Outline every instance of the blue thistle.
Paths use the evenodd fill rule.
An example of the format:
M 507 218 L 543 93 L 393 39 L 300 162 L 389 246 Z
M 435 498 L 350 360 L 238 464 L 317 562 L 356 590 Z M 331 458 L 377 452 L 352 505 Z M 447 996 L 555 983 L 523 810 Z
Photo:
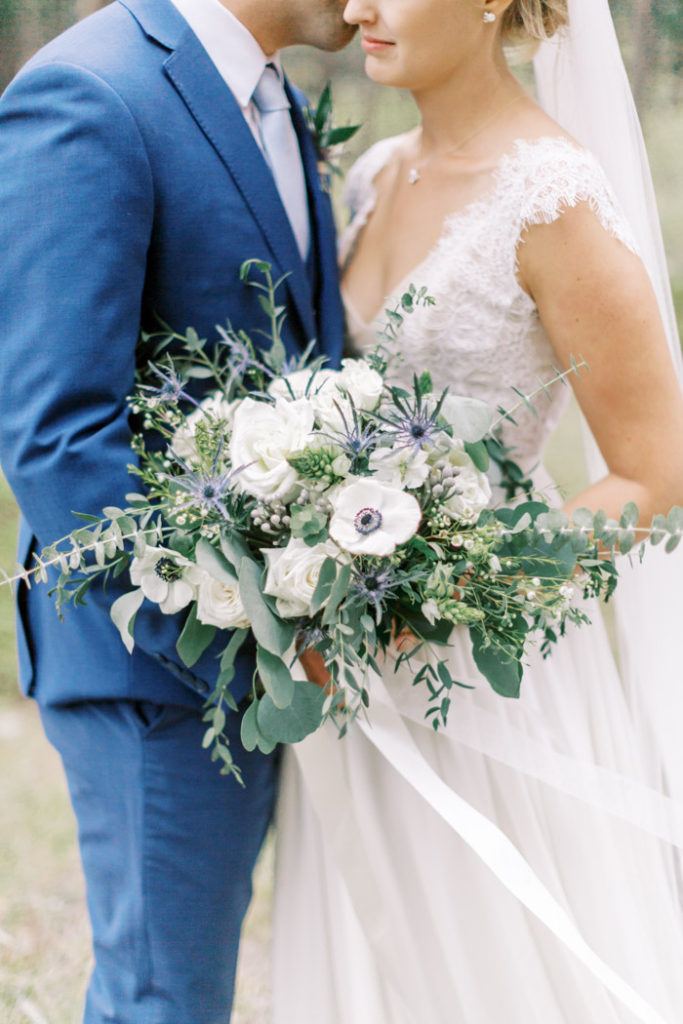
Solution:
M 219 466 L 223 445 L 222 438 L 209 471 L 192 469 L 181 459 L 176 460 L 182 467 L 184 471 L 182 475 L 170 478 L 174 484 L 188 494 L 188 499 L 176 508 L 176 514 L 198 507 L 203 514 L 218 513 L 224 520 L 230 517 L 223 498 L 231 488 L 231 481 L 241 469 L 226 469 Z
M 441 407 L 448 391 L 443 392 L 435 406 L 431 410 L 423 404 L 423 395 L 419 380 L 414 376 L 414 397 L 408 398 L 405 393 L 396 388 L 391 389 L 392 398 L 397 412 L 383 416 L 375 414 L 376 418 L 382 422 L 387 430 L 394 438 L 395 443 L 398 447 L 411 449 L 415 452 L 433 445 L 437 434 L 445 432 L 445 428 L 438 423 Z
M 169 358 L 167 366 L 163 369 L 151 363 L 149 365 L 150 371 L 162 382 L 156 387 L 149 385 L 141 385 L 139 390 L 148 394 L 151 405 L 176 404 L 182 397 L 198 408 L 198 402 L 184 390 L 184 383 Z

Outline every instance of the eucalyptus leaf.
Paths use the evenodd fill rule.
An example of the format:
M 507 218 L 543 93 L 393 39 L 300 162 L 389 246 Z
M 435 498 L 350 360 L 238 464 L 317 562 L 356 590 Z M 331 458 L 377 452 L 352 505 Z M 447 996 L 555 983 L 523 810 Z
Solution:
M 267 693 L 259 702 L 257 720 L 260 731 L 271 740 L 284 743 L 293 743 L 298 742 L 317 729 L 322 720 L 325 692 L 316 685 L 304 680 L 297 680 L 292 703 L 285 709 L 279 709 Z
M 273 654 L 282 656 L 293 643 L 295 634 L 294 627 L 281 621 L 271 610 L 263 597 L 261 584 L 262 570 L 252 559 L 243 558 L 239 573 L 239 586 L 241 599 L 248 619 L 257 642 Z
M 258 644 L 256 662 L 259 676 L 267 693 L 279 709 L 287 708 L 291 703 L 294 695 L 295 683 L 287 666 L 279 656 Z
M 351 576 L 351 565 L 347 563 L 341 566 L 332 587 L 322 620 L 323 625 L 327 625 L 332 624 L 339 605 L 347 595 Z
M 465 396 L 458 396 L 449 394 L 445 397 L 441 410 L 441 415 L 453 429 L 454 435 L 471 444 L 478 442 L 487 434 L 491 427 L 494 419 L 494 413 L 488 405 L 480 400 Z M 479 464 L 475 462 L 480 469 Z
M 237 580 L 237 574 L 231 562 L 206 539 L 202 537 L 197 544 L 195 551 L 195 558 L 197 565 L 208 573 L 212 578 L 232 586 Z
M 176 643 L 176 649 L 183 663 L 188 667 L 194 665 L 212 641 L 216 631 L 216 627 L 202 623 L 197 619 L 196 603 L 193 603 L 182 631 Z
M 318 579 L 311 601 L 311 614 L 315 615 L 318 611 L 325 603 L 329 597 L 337 575 L 337 563 L 335 557 L 327 556 L 321 566 Z
M 243 559 L 251 557 L 250 552 L 243 538 L 228 529 L 221 530 L 220 542 L 220 546 L 222 553 L 238 574 Z

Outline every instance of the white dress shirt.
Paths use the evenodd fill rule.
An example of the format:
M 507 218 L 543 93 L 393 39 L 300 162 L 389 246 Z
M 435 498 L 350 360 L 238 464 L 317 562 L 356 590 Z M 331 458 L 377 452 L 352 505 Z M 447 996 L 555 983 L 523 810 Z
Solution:
M 267 63 L 273 63 L 282 78 L 282 70 L 279 55 L 266 55 L 257 41 L 245 26 L 218 0 L 172 0 L 203 46 L 238 103 L 259 147 L 263 149 L 258 126 L 258 113 L 251 98 Z
M 251 97 L 268 63 L 273 65 L 282 82 L 284 78 L 279 54 L 266 55 L 252 33 L 218 0 L 172 0 L 208 54 L 219 73 L 234 96 L 257 143 L 269 163 L 260 127 L 260 114 Z M 308 216 L 305 177 L 293 124 L 291 126 L 288 153 L 289 174 L 282 181 L 278 166 L 273 170 L 275 181 L 290 218 L 302 258 L 306 258 L 310 243 L 310 226 Z M 291 160 L 298 157 L 299 169 L 292 169 Z M 295 197 L 293 208 L 288 205 L 293 191 Z

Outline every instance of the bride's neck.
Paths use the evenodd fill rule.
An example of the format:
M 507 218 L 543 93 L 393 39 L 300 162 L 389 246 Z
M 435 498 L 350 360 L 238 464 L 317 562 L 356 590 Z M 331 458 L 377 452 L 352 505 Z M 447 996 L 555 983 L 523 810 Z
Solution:
M 457 147 L 498 111 L 502 112 L 511 99 L 522 92 L 520 84 L 511 73 L 501 56 L 500 62 L 489 61 L 484 65 L 475 65 L 461 69 L 447 80 L 412 93 L 421 115 L 420 146 L 423 153 L 440 153 Z

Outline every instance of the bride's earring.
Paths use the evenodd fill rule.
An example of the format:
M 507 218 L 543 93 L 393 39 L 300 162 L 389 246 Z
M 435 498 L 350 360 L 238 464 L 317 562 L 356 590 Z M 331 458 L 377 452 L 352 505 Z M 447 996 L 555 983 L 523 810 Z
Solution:
M 483 21 L 486 23 L 492 23 L 496 21 L 496 16 L 495 12 L 485 11 L 483 14 Z

